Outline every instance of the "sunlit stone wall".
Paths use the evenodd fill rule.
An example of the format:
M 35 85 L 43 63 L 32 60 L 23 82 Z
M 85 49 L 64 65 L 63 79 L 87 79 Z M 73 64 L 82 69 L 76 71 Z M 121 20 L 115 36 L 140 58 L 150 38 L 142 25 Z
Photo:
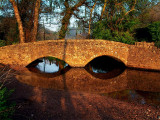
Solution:
M 89 62 L 95 58 L 101 56 L 105 55 L 113 57 L 118 60 L 122 61 L 126 66 L 142 68 L 147 69 L 153 69 L 160 70 L 160 50 L 156 48 L 152 47 L 153 48 L 148 48 L 135 45 L 128 45 L 123 43 L 111 41 L 103 40 L 91 40 L 85 39 L 83 40 L 51 40 L 35 42 L 31 43 L 27 43 L 2 47 L 0 47 L 0 63 L 4 64 L 8 64 L 14 66 L 19 66 L 24 67 L 26 66 L 33 61 L 39 58 L 48 56 L 52 56 L 60 59 L 63 60 L 73 67 L 83 67 Z
M 160 70 L 160 49 L 159 49 L 154 46 L 150 46 L 149 44 L 148 48 L 145 44 L 145 46 L 139 46 L 133 45 L 135 46 L 130 45 L 132 46 L 129 46 L 129 50 L 127 66 L 132 67 L 146 69 Z

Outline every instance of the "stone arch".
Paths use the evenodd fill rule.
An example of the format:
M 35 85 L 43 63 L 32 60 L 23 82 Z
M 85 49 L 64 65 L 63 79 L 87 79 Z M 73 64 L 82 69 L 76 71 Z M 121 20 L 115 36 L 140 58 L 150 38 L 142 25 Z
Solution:
M 107 55 L 101 54 L 102 55 L 92 56 L 90 59 L 86 60 L 85 66 L 92 61 L 97 58 L 100 57 L 104 56 L 112 58 L 119 62 L 122 62 L 126 67 L 126 60 L 123 58 L 119 58 L 111 55 Z
M 40 55 L 42 56 L 35 57 L 30 60 L 32 61 L 27 61 L 26 65 L 25 66 L 25 67 L 34 61 L 41 58 L 46 57 L 53 57 L 61 60 L 65 62 L 70 66 L 71 65 L 60 57 L 55 55 Z

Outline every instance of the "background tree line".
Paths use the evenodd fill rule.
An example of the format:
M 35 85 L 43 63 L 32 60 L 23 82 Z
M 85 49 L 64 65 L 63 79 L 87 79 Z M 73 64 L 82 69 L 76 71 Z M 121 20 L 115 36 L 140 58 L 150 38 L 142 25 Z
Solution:
M 37 40 L 38 29 L 42 26 L 39 21 L 44 18 L 52 24 L 60 24 L 59 31 L 57 31 L 59 34 L 59 39 L 64 39 L 68 28 L 68 26 L 73 23 L 70 23 L 70 19 L 72 18 L 76 19 L 77 25 L 75 26 L 80 28 L 88 30 L 88 38 L 103 39 L 112 40 L 132 44 L 136 41 L 142 41 L 155 42 L 160 47 L 160 5 L 159 0 L 129 0 L 131 1 L 125 0 L 0 0 L 0 37 L 1 45 L 7 45 L 16 43 L 33 42 Z M 53 21 L 48 19 L 51 15 L 55 20 Z

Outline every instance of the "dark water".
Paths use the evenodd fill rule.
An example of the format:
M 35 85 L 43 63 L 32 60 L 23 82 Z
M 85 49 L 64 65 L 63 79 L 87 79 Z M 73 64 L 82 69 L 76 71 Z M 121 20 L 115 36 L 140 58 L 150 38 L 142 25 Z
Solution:
M 128 102 L 134 102 L 142 104 L 147 104 L 151 105 L 160 106 L 160 72 L 154 72 L 148 71 L 136 70 L 125 68 L 124 64 L 119 61 L 106 57 L 99 58 L 92 61 L 84 68 L 70 68 L 68 64 L 67 64 L 62 61 L 43 59 L 38 60 L 39 63 L 35 63 L 28 66 L 29 70 L 18 75 L 17 74 L 17 79 L 21 82 L 29 85 L 46 89 L 61 90 L 66 91 L 83 92 L 100 94 L 100 95 L 112 97 L 112 98 Z

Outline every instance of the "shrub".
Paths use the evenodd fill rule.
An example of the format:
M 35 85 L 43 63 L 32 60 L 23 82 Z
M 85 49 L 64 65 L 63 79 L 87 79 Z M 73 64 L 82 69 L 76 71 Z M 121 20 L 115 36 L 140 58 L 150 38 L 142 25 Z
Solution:
M 147 27 L 149 31 L 149 33 L 150 33 L 152 37 L 152 41 L 154 42 L 158 42 L 159 43 L 158 41 L 160 41 L 160 21 L 156 21 L 158 22 L 155 22 L 151 24 Z
M 120 33 L 119 34 L 117 33 L 115 37 L 114 36 L 113 40 L 116 41 L 128 44 L 134 44 L 135 42 L 134 38 L 132 36 L 129 32 L 124 32 Z
M 160 48 L 160 40 L 156 42 L 155 41 L 155 46 L 159 48 Z
M 0 47 L 7 45 L 6 44 L 4 40 L 0 40 Z
M 0 120 L 10 120 L 10 118 L 9 117 L 13 114 L 14 110 L 14 104 L 9 104 L 8 99 L 8 98 L 11 94 L 13 91 L 14 90 L 9 90 L 11 91 L 7 90 L 7 88 L 6 87 L 2 87 L 0 90 Z
M 98 39 L 103 39 L 110 40 L 114 41 L 121 42 L 128 44 L 134 44 L 135 42 L 134 36 L 133 38 L 134 32 L 133 34 L 135 27 L 136 29 L 136 25 L 140 23 L 139 22 L 136 18 L 135 20 L 125 21 L 121 22 L 123 23 L 118 24 L 114 24 L 113 29 L 111 30 L 108 25 L 108 22 L 110 21 L 104 20 L 100 22 L 95 23 L 94 27 L 93 28 L 93 38 Z
M 15 104 L 14 103 L 10 103 L 8 99 L 9 99 L 9 97 L 13 92 L 13 90 L 8 90 L 5 86 L 5 84 L 9 78 L 10 77 L 12 76 L 10 72 L 10 69 L 9 71 L 7 67 L 7 71 L 5 67 L 4 69 L 0 71 L 0 120 L 10 120 L 11 115 L 14 113 L 14 108 Z
M 99 22 L 95 23 L 93 31 L 93 37 L 97 39 L 105 39 L 109 40 L 112 39 L 111 31 L 110 30 L 105 28 L 104 24 L 106 23 L 103 22 Z

